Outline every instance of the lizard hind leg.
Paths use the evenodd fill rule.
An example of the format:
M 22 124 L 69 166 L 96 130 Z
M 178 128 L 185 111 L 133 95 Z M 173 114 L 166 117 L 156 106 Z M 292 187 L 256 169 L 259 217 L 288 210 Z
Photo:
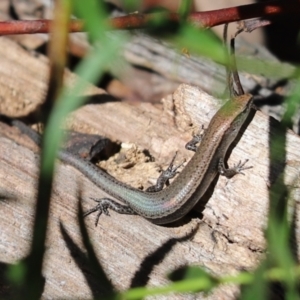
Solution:
M 97 215 L 95 221 L 95 226 L 97 226 L 99 221 L 100 216 L 101 216 L 103 212 L 105 215 L 110 216 L 108 208 L 120 214 L 128 214 L 132 215 L 136 214 L 129 206 L 121 204 L 120 203 L 108 198 L 103 198 L 99 199 L 91 198 L 93 200 L 98 203 L 95 207 L 87 211 L 83 214 L 83 217 L 86 217 L 91 214 L 97 211 Z
M 146 189 L 146 192 L 157 192 L 162 190 L 165 185 L 168 186 L 169 184 L 169 179 L 171 179 L 175 177 L 179 172 L 177 171 L 185 162 L 186 161 L 183 162 L 179 165 L 175 166 L 174 163 L 175 159 L 177 155 L 177 152 L 176 152 L 171 161 L 167 169 L 163 171 L 162 172 L 160 176 L 159 176 L 155 185 L 151 186 Z

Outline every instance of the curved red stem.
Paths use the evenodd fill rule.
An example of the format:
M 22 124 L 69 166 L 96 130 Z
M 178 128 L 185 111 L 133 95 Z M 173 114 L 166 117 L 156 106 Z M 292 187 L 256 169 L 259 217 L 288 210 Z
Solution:
M 271 1 L 221 9 L 203 12 L 197 12 L 191 13 L 188 17 L 188 21 L 198 27 L 210 27 L 231 22 L 253 18 L 264 17 L 270 17 L 281 14 L 293 13 L 294 14 L 300 13 L 300 2 L 297 0 L 295 1 Z M 0 35 L 20 34 L 49 33 L 52 20 L 45 20 L 21 21 L 12 21 L 0 22 Z M 134 29 L 146 27 L 149 22 L 155 18 L 155 13 L 151 14 L 142 14 L 138 13 L 110 19 L 107 21 L 113 29 Z M 71 20 L 69 31 L 72 32 L 79 32 L 84 31 L 84 23 L 80 20 Z M 165 16 L 173 21 L 180 22 L 180 16 L 176 13 L 166 13 Z

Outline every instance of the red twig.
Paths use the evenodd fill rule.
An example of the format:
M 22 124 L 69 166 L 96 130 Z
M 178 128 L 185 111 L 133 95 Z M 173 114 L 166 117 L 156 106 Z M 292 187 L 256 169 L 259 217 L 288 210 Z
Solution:
M 259 3 L 234 7 L 211 11 L 194 13 L 189 16 L 190 21 L 197 26 L 201 25 L 205 27 L 210 27 L 231 22 L 260 17 L 271 17 L 276 15 L 280 15 L 289 13 L 300 14 L 300 0 L 293 1 L 270 1 Z
M 10 21 L 0 22 L 0 35 L 22 34 L 45 33 L 49 33 L 52 21 L 53 20 L 48 20 L 42 19 L 44 20 L 32 20 L 14 21 Z M 79 20 L 72 20 L 70 23 L 70 32 L 79 32 L 83 31 L 83 22 Z
M 281 14 L 291 13 L 295 14 L 300 12 L 300 1 L 271 1 L 222 9 L 211 11 L 191 13 L 187 19 L 197 27 L 210 27 L 231 22 L 253 18 L 262 17 L 270 17 Z M 16 34 L 49 33 L 49 29 L 51 24 L 51 20 L 37 20 L 33 21 L 14 21 L 0 22 L 0 35 Z M 137 13 L 111 19 L 108 21 L 113 29 L 133 29 L 145 27 L 149 22 L 155 18 L 155 14 L 141 14 Z M 70 23 L 70 32 L 77 32 L 84 31 L 84 25 L 82 21 L 78 20 L 72 20 Z M 180 18 L 178 14 L 174 13 L 166 13 L 166 17 L 173 21 L 179 21 Z

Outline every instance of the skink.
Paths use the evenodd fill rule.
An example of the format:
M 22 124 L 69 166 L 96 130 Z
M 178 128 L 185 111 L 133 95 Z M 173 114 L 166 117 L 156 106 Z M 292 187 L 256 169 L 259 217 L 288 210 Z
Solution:
M 108 208 L 124 214 L 137 214 L 156 224 L 165 224 L 173 222 L 185 216 L 198 202 L 206 191 L 218 173 L 230 177 L 237 173 L 249 168 L 240 163 L 232 169 L 225 169 L 224 164 L 224 158 L 229 147 L 238 135 L 239 131 L 247 118 L 251 110 L 253 99 L 252 95 L 243 93 L 241 85 L 238 92 L 219 109 L 212 119 L 202 138 L 201 142 L 194 155 L 182 171 L 168 187 L 156 192 L 147 192 L 136 189 L 124 183 L 120 182 L 91 163 L 80 158 L 64 150 L 60 150 L 57 157 L 63 162 L 71 165 L 77 169 L 90 180 L 108 194 L 125 204 L 125 205 L 107 198 L 100 199 L 96 200 L 98 203 L 96 207 L 88 211 L 85 215 L 95 212 L 98 212 L 96 220 L 97 225 L 99 217 L 103 213 L 108 214 Z M 16 125 L 33 139 L 38 139 L 34 134 L 31 129 Z M 233 74 L 238 77 L 237 73 Z
M 173 222 L 185 216 L 197 203 L 206 191 L 218 172 L 222 175 L 231 177 L 245 169 L 242 163 L 232 169 L 225 169 L 223 162 L 224 158 L 229 147 L 238 135 L 239 131 L 247 118 L 251 110 L 253 99 L 251 94 L 245 94 L 233 98 L 225 103 L 216 113 L 204 133 L 201 142 L 194 155 L 181 172 L 170 185 L 158 192 L 146 192 L 139 190 L 119 181 L 88 161 L 84 160 L 79 157 L 64 150 L 60 150 L 57 157 L 64 163 L 71 165 L 77 169 L 85 176 L 105 192 L 122 202 L 126 204 L 126 206 L 107 198 L 97 200 L 98 204 L 95 208 L 91 209 L 87 214 L 98 211 L 97 224 L 99 216 L 102 212 L 108 215 L 108 208 L 124 214 L 137 214 L 156 224 L 165 224 Z M 19 121 L 18 127 L 38 143 L 38 138 L 33 137 L 35 133 L 27 131 L 34 131 L 27 127 L 22 129 Z

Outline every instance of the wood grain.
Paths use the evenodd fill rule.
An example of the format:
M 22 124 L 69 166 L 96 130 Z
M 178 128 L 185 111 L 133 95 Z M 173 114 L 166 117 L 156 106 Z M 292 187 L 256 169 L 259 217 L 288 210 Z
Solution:
M 86 224 L 96 253 L 112 283 L 120 290 L 139 285 L 159 286 L 167 283 L 166 274 L 178 267 L 186 265 L 198 265 L 217 275 L 234 274 L 241 270 L 254 268 L 264 255 L 265 243 L 263 235 L 268 209 L 268 187 L 281 175 L 281 168 L 272 166 L 270 174 L 269 141 L 275 135 L 276 123 L 257 111 L 230 155 L 228 163 L 231 165 L 247 158 L 254 168 L 245 172 L 245 176 L 239 175 L 230 180 L 220 177 L 211 193 L 205 197 L 206 207 L 202 213 L 194 212 L 181 222 L 166 227 L 154 225 L 138 216 L 118 215 L 111 211 L 111 217 L 102 216 L 97 228 L 94 227 L 94 217 L 87 217 Z M 95 88 L 91 92 L 99 101 L 84 106 L 70 116 L 67 126 L 81 131 L 97 133 L 124 143 L 132 143 L 150 152 L 156 160 L 151 166 L 158 171 L 160 165 L 167 165 L 175 151 L 179 151 L 178 162 L 191 157 L 192 153 L 184 149 L 184 145 L 198 126 L 207 124 L 222 102 L 210 96 L 198 88 L 182 84 L 174 93 L 163 100 L 163 109 L 146 103 L 131 105 L 119 102 L 108 102 L 102 90 Z M 77 217 L 77 190 L 81 187 L 83 206 L 85 210 L 93 205 L 92 197 L 101 197 L 106 195 L 69 165 L 58 164 L 53 190 L 46 256 L 43 273 L 47 280 L 43 298 L 84 298 L 100 295 L 107 288 L 99 284 L 82 257 L 85 252 L 80 238 Z M 31 142 L 19 134 L 17 130 L 0 123 L 0 204 L 1 208 L 0 223 L 0 259 L 3 264 L 11 264 L 28 255 L 35 203 L 38 159 L 37 149 L 24 146 Z M 282 159 L 286 166 L 284 176 L 285 183 L 290 187 L 296 203 L 296 236 L 299 236 L 299 167 L 299 137 L 288 131 L 286 135 L 285 155 Z M 134 162 L 131 167 L 119 165 L 115 176 L 130 183 L 149 176 L 146 158 L 144 162 Z M 45 83 L 41 77 L 36 77 L 42 63 L 47 71 L 47 63 L 43 58 L 41 62 L 32 64 L 30 73 L 23 67 L 24 75 L 34 78 L 36 93 L 42 98 Z M 240 291 L 237 287 L 222 286 L 208 295 L 208 299 L 234 299 Z M 30 98 L 25 85 L 15 76 L 14 90 Z M 195 299 L 194 295 L 171 295 L 159 299 Z M 60 223 L 70 237 L 62 233 Z M 121 176 L 129 171 L 131 178 Z M 6 61 L 12 60 L 6 52 Z M 0 62 L 0 74 L 4 73 Z M 8 102 L 6 93 L 3 98 Z

